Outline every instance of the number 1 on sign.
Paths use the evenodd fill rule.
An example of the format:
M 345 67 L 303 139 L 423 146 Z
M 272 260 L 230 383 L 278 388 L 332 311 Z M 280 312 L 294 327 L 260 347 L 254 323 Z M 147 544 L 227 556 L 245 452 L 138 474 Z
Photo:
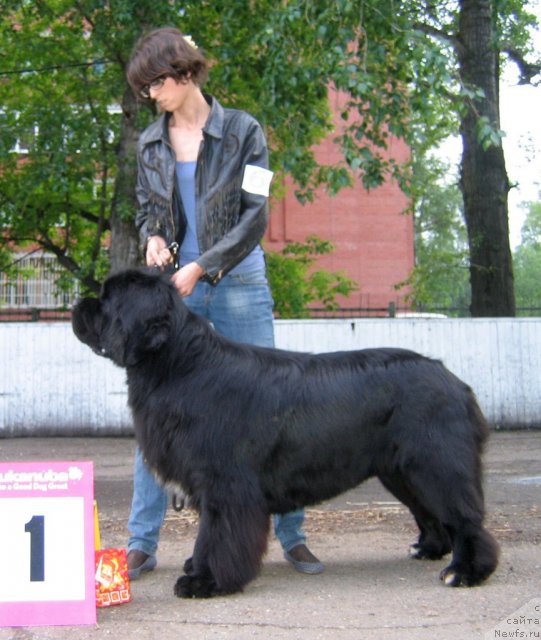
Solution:
M 18 499 L 0 499 L 0 549 L 9 549 L 3 558 L 0 573 L 0 602 L 41 602 L 81 600 L 85 598 L 85 584 L 86 570 L 84 560 L 85 538 L 84 498 L 80 497 L 50 498 L 30 497 Z M 0 609 L 0 628 L 2 622 Z
M 45 527 L 45 519 L 43 515 L 34 515 L 31 519 L 25 526 L 25 532 L 30 533 L 31 538 L 30 549 L 30 582 L 43 582 L 45 578 L 45 539 L 44 535 Z

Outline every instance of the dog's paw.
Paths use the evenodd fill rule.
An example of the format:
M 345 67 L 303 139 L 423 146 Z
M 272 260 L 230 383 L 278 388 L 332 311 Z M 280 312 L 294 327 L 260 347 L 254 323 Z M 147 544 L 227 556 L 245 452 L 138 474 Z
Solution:
M 409 556 L 414 559 L 427 560 L 439 560 L 449 551 L 445 550 L 436 550 L 428 548 L 418 543 L 415 543 L 409 546 Z
M 465 571 L 460 570 L 459 568 L 451 564 L 440 572 L 440 578 L 446 586 L 455 587 L 463 586 L 468 587 L 478 584 L 481 581 L 476 579 Z
M 219 593 L 216 587 L 216 584 L 212 578 L 194 575 L 185 575 L 178 578 L 174 588 L 174 593 L 177 597 L 184 598 L 211 598 Z
M 423 559 L 427 558 L 422 548 L 418 543 L 410 544 L 408 556 L 414 559 Z

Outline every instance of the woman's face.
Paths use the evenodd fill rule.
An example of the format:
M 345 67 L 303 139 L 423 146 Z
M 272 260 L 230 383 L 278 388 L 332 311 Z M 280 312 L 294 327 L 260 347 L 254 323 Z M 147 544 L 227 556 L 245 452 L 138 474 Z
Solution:
M 194 90 L 195 86 L 189 77 L 184 80 L 180 80 L 167 76 L 168 77 L 158 79 L 148 86 L 148 94 L 151 99 L 155 100 L 161 111 L 165 111 L 172 112 L 181 108 L 188 95 Z

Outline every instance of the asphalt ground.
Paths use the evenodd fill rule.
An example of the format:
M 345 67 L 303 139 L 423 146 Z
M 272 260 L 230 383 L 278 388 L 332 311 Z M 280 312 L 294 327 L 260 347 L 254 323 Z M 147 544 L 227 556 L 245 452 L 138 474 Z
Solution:
M 283 558 L 278 542 L 272 536 L 261 574 L 241 594 L 204 600 L 181 600 L 173 596 L 173 587 L 185 558 L 190 556 L 197 529 L 197 516 L 190 510 L 177 513 L 170 509 L 163 528 L 156 570 L 132 583 L 132 603 L 98 610 L 98 622 L 96 626 L 0 628 L 0 640 L 84 640 L 107 638 L 119 640 L 179 640 L 221 640 L 253 638 L 298 640 L 431 640 L 541 637 L 541 431 L 493 432 L 485 457 L 485 487 L 487 507 L 487 525 L 501 544 L 502 552 L 499 568 L 483 586 L 472 588 L 447 588 L 438 580 L 438 573 L 449 561 L 419 561 L 408 558 L 408 547 L 418 536 L 410 513 L 373 479 L 334 500 L 307 510 L 305 526 L 309 547 L 325 565 L 325 573 L 314 576 L 300 575 Z M 128 536 L 126 526 L 130 506 L 134 439 L 128 438 L 0 438 L 0 461 L 67 460 L 93 460 L 95 471 L 95 495 L 99 506 L 102 547 L 124 547 Z

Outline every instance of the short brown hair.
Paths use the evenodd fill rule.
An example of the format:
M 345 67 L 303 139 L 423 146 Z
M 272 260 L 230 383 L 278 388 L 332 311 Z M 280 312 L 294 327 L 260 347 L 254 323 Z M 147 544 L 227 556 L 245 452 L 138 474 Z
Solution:
M 208 63 L 205 57 L 197 47 L 177 29 L 172 27 L 167 27 L 154 30 L 140 38 L 134 48 L 127 69 L 127 79 L 134 92 L 138 95 L 145 86 L 161 76 L 169 76 L 179 81 L 184 81 L 189 77 L 196 84 L 201 87 L 207 79 L 208 73 Z

